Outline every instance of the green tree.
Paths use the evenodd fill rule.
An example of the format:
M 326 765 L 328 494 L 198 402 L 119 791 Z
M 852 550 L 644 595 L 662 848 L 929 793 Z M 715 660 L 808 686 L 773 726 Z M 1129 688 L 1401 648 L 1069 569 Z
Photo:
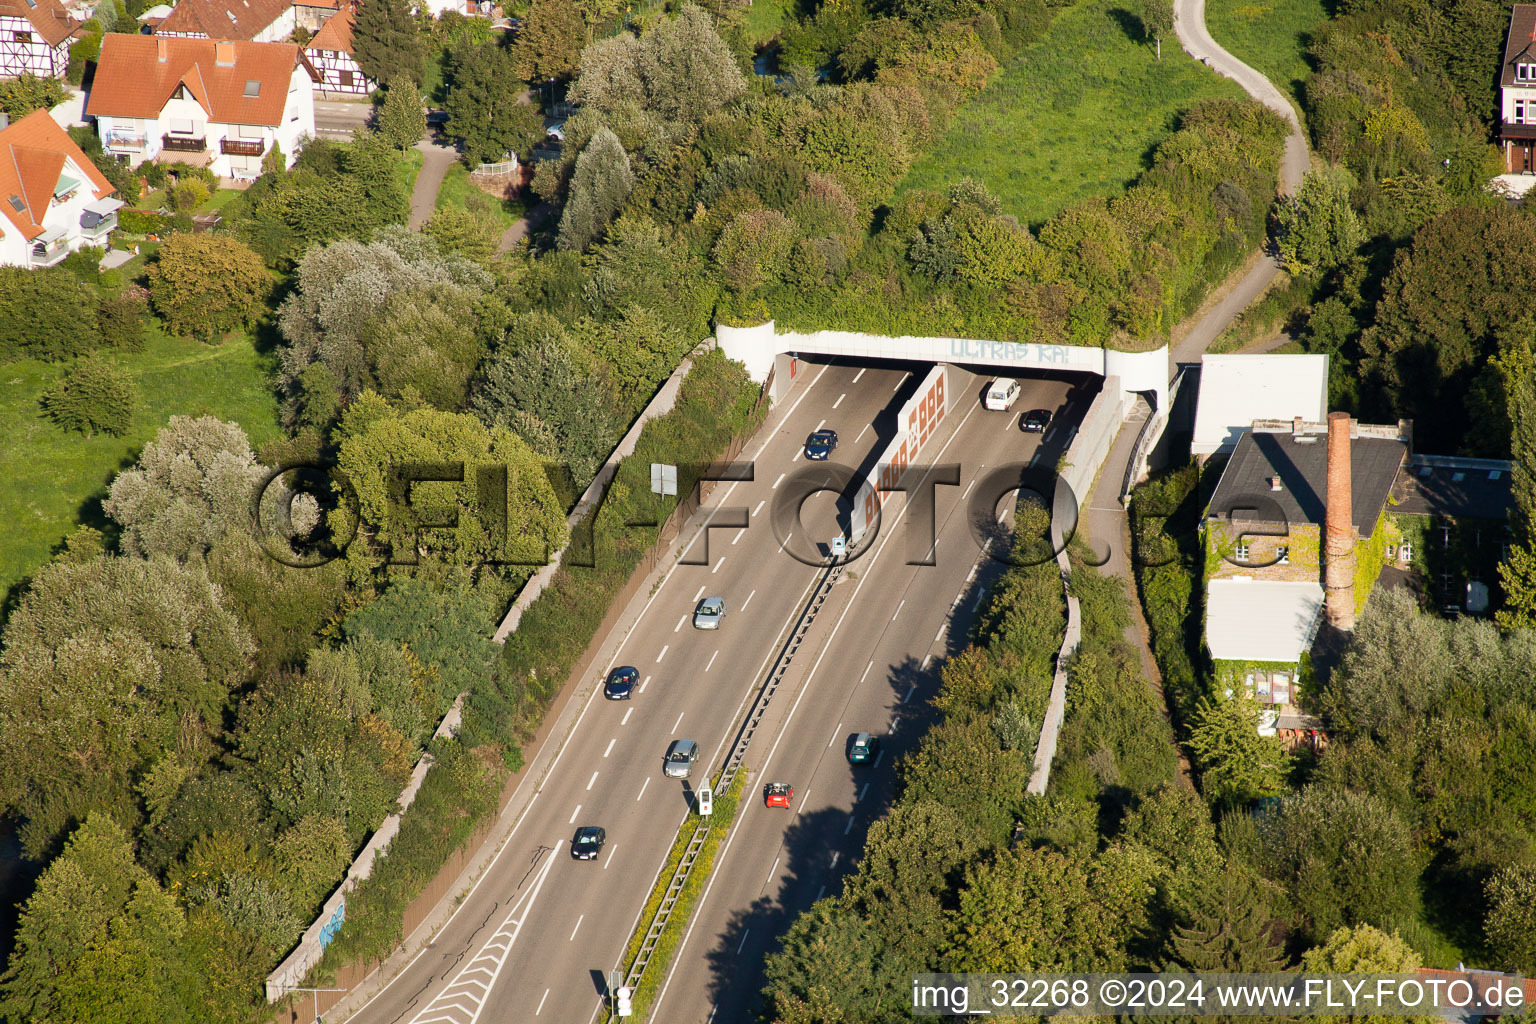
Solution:
M 1300 967 L 1304 973 L 1413 974 L 1422 964 L 1421 958 L 1396 931 L 1387 933 L 1369 925 L 1338 928 L 1328 936 L 1327 941 L 1303 954 Z M 1311 1018 L 1318 1021 L 1344 1021 L 1352 1024 L 1381 1019 L 1371 1014 Z M 1395 1018 L 1413 1024 L 1431 1024 L 1437 1017 L 1404 1016 Z
M 1506 868 L 1489 879 L 1486 888 L 1488 909 L 1485 921 L 1485 934 L 1502 967 L 1526 976 L 1536 973 L 1536 865 L 1519 865 Z
M 0 266 L 0 306 L 7 314 L 0 318 L 0 362 L 26 357 L 55 362 L 87 354 L 101 345 L 101 336 L 95 317 L 81 316 L 82 311 L 95 307 L 96 297 L 75 275 L 60 267 L 35 269 Z
M 100 432 L 115 435 L 122 435 L 131 424 L 136 401 L 133 387 L 129 380 L 110 364 L 96 359 L 85 359 L 70 367 L 42 396 L 42 405 L 47 415 L 63 429 L 83 433 L 88 437 Z
M 561 248 L 581 251 L 602 235 L 608 224 L 618 212 L 634 187 L 634 179 L 628 155 L 616 135 L 605 127 L 596 133 L 577 159 L 566 205 L 559 226 L 558 243 Z
M 470 166 L 502 160 L 508 153 L 527 152 L 543 135 L 543 120 L 535 107 L 524 101 L 524 85 L 514 71 L 512 58 L 506 46 L 496 41 L 463 45 L 453 51 L 445 106 L 451 132 L 463 142 L 465 163 Z
M 618 404 L 612 390 L 596 370 L 590 355 L 579 361 L 566 342 L 555 341 L 501 353 L 487 362 L 473 400 L 475 411 L 489 426 L 505 428 L 519 435 L 544 459 L 568 464 L 578 483 L 590 480 L 610 452 L 619 426 L 614 414 Z
M 125 552 L 142 557 L 165 555 L 180 559 L 204 554 L 229 531 L 251 531 L 250 503 L 266 470 L 256 462 L 244 431 L 236 424 L 209 417 L 174 416 L 141 451 L 137 464 L 119 473 L 110 486 L 102 510 L 122 527 L 121 546 Z
M 1511 540 L 1506 558 L 1498 567 L 1505 595 L 1504 603 L 1495 614 L 1496 622 L 1505 630 L 1536 629 L 1536 364 L 1528 337 L 1515 337 L 1496 360 L 1504 387 L 1505 409 L 1511 425 L 1511 485 L 1515 504 L 1510 513 Z
M 889 991 L 877 974 L 878 946 L 867 921 L 841 903 L 830 898 L 819 901 L 793 921 L 783 939 L 780 951 L 770 954 L 764 964 L 764 997 L 769 1011 L 766 1019 L 781 1022 L 845 1022 L 881 1020 L 881 1005 L 889 1003 Z
M 92 809 L 105 809 L 127 822 L 138 814 L 131 779 L 160 751 L 181 744 L 195 745 L 222 731 L 222 711 L 231 691 L 245 682 L 254 648 L 246 631 L 197 562 L 182 566 L 170 560 L 105 557 L 80 563 L 54 562 L 40 570 L 7 623 L 0 663 L 0 755 L 9 767 L 0 787 L 4 806 L 27 820 L 20 833 L 30 856 L 41 857 L 71 824 Z
M 397 78 L 398 86 L 385 89 L 385 96 L 376 116 L 376 125 L 379 135 L 395 149 L 403 151 L 409 149 L 424 137 L 427 131 L 426 115 L 416 91 L 416 83 L 404 78 Z
M 1161 38 L 1173 30 L 1174 16 L 1172 0 L 1142 0 L 1139 15 L 1145 35 L 1156 43 L 1157 58 L 1160 62 Z
M 1279 201 L 1274 214 L 1279 227 L 1278 242 L 1281 257 L 1293 274 L 1305 272 L 1324 272 L 1344 263 L 1364 240 L 1364 234 L 1350 200 L 1353 178 L 1342 169 L 1326 169 L 1307 172 L 1296 195 Z
M 744 92 L 745 80 L 727 45 L 721 40 L 709 15 L 693 4 L 683 4 L 676 17 L 661 22 L 639 39 L 624 34 L 595 43 L 581 53 L 581 73 L 571 88 L 572 101 L 609 113 L 636 103 L 667 120 L 696 125 Z
M 161 247 L 147 270 L 152 305 L 170 332 L 208 342 L 218 341 L 225 334 L 250 329 L 265 311 L 265 303 L 272 290 L 272 280 L 258 255 L 244 243 L 227 236 L 211 234 L 175 234 Z
M 564 0 L 534 0 L 524 20 L 523 26 L 511 48 L 512 66 L 515 76 L 525 82 L 538 83 L 551 79 L 565 79 L 576 69 L 582 48 L 589 40 L 587 28 L 577 6 Z
M 1276 795 L 1282 791 L 1287 758 L 1277 738 L 1260 736 L 1257 731 L 1261 711 L 1251 697 L 1240 693 L 1230 698 L 1206 698 L 1197 710 L 1188 742 L 1200 765 L 1203 791 L 1209 800 L 1242 804 L 1262 796 Z
M 1281 939 L 1284 928 L 1255 897 L 1256 881 L 1229 864 L 1225 869 L 1216 874 L 1207 887 L 1191 890 L 1185 921 L 1175 927 L 1168 938 L 1169 962 L 1166 969 L 1172 971 L 1232 973 L 1268 973 L 1284 971 L 1287 961 Z
M 408 81 L 412 87 L 419 87 L 423 79 L 425 45 L 406 0 L 370 0 L 358 7 L 354 32 L 354 56 L 364 75 L 376 82 L 389 86 L 399 79 Z
M 483 264 L 488 263 L 497 253 L 501 235 L 495 220 L 489 216 L 489 201 L 480 204 L 471 193 L 471 204 L 475 209 L 451 205 L 440 207 L 431 216 L 422 230 L 438 242 L 443 249 Z
M 64 102 L 66 95 L 62 84 L 56 79 L 39 77 L 29 74 L 23 74 L 16 78 L 0 83 L 0 112 L 7 114 L 13 123 L 37 110 L 47 110 Z
M 754 209 L 737 214 L 720 234 L 712 254 L 713 260 L 729 288 L 738 292 L 750 292 L 760 287 L 774 283 L 786 272 L 791 251 L 796 240 L 796 231 L 792 222 L 776 210 Z

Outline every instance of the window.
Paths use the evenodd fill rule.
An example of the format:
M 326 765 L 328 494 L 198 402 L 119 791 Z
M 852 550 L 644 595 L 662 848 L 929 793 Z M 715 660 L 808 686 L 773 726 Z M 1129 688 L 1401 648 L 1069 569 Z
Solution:
M 1536 120 L 1536 101 L 1529 101 L 1521 99 L 1515 99 L 1513 105 L 1513 124 L 1526 124 Z
M 242 139 L 260 140 L 263 136 L 263 131 L 261 126 L 251 125 L 238 125 L 238 137 Z
M 354 86 L 354 73 L 350 70 L 344 69 L 339 71 L 339 77 L 340 85 L 345 88 L 350 88 Z
M 21 43 L 30 43 L 32 40 L 32 33 L 29 31 L 13 31 L 12 35 L 13 41 Z
M 1516 65 L 1516 80 L 1523 82 L 1536 80 L 1536 65 L 1523 62 Z
M 193 131 L 193 122 L 189 119 L 171 118 L 171 134 L 183 134 L 190 135 Z
M 243 94 L 245 98 L 256 98 L 260 96 L 261 82 L 254 80 L 246 81 Z
M 1289 550 L 1288 546 L 1281 546 L 1278 550 L 1278 563 L 1284 565 L 1289 563 Z
M 1246 541 L 1239 541 L 1236 546 L 1235 555 L 1238 562 L 1247 562 L 1249 555 L 1249 547 Z
M 188 96 L 185 86 L 178 86 L 172 96 L 173 99 L 186 99 Z

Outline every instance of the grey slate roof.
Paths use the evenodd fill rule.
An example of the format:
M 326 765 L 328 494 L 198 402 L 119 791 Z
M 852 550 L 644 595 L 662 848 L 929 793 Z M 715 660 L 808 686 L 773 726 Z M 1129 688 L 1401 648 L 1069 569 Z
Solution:
M 1308 441 L 1296 441 L 1290 432 L 1254 431 L 1242 434 L 1211 499 L 1208 516 L 1225 520 L 1235 518 L 1250 522 L 1323 525 L 1325 511 L 1327 435 L 1307 434 Z M 1409 448 L 1405 442 L 1381 437 L 1356 436 L 1351 440 L 1352 520 L 1357 536 L 1369 539 Z M 1279 491 L 1271 490 L 1271 479 L 1278 476 L 1282 485 Z

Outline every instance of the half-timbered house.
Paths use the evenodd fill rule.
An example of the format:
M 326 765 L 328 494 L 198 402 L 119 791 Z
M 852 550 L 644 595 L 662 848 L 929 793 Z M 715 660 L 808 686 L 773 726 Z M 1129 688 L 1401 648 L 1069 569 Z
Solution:
M 292 36 L 295 24 L 295 10 L 290 0 L 180 0 L 155 29 L 155 34 L 171 37 L 264 42 L 278 42 L 287 40 Z
M 0 0 L 0 78 L 15 77 L 25 74 L 46 78 L 58 78 L 64 74 L 69 64 L 69 50 L 79 26 L 58 0 Z
M 353 54 L 354 9 L 349 5 L 338 12 L 323 25 L 306 47 L 305 54 L 320 76 L 318 87 L 322 93 L 336 93 L 365 96 L 377 87 L 377 83 L 365 76 L 359 67 Z

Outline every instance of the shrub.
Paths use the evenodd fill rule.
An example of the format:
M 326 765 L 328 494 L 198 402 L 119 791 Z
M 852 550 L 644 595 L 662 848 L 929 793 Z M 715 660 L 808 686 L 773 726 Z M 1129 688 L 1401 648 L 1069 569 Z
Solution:
M 212 235 L 176 234 L 162 246 L 148 271 L 152 304 L 171 332 L 209 342 L 223 334 L 250 328 L 262 313 L 272 282 L 259 256 L 237 239 Z
M 114 435 L 124 434 L 131 422 L 134 404 L 133 390 L 129 382 L 111 366 L 95 360 L 84 360 L 69 369 L 62 378 L 45 392 L 42 403 L 47 415 L 66 430 L 77 431 L 89 437 L 98 431 Z

